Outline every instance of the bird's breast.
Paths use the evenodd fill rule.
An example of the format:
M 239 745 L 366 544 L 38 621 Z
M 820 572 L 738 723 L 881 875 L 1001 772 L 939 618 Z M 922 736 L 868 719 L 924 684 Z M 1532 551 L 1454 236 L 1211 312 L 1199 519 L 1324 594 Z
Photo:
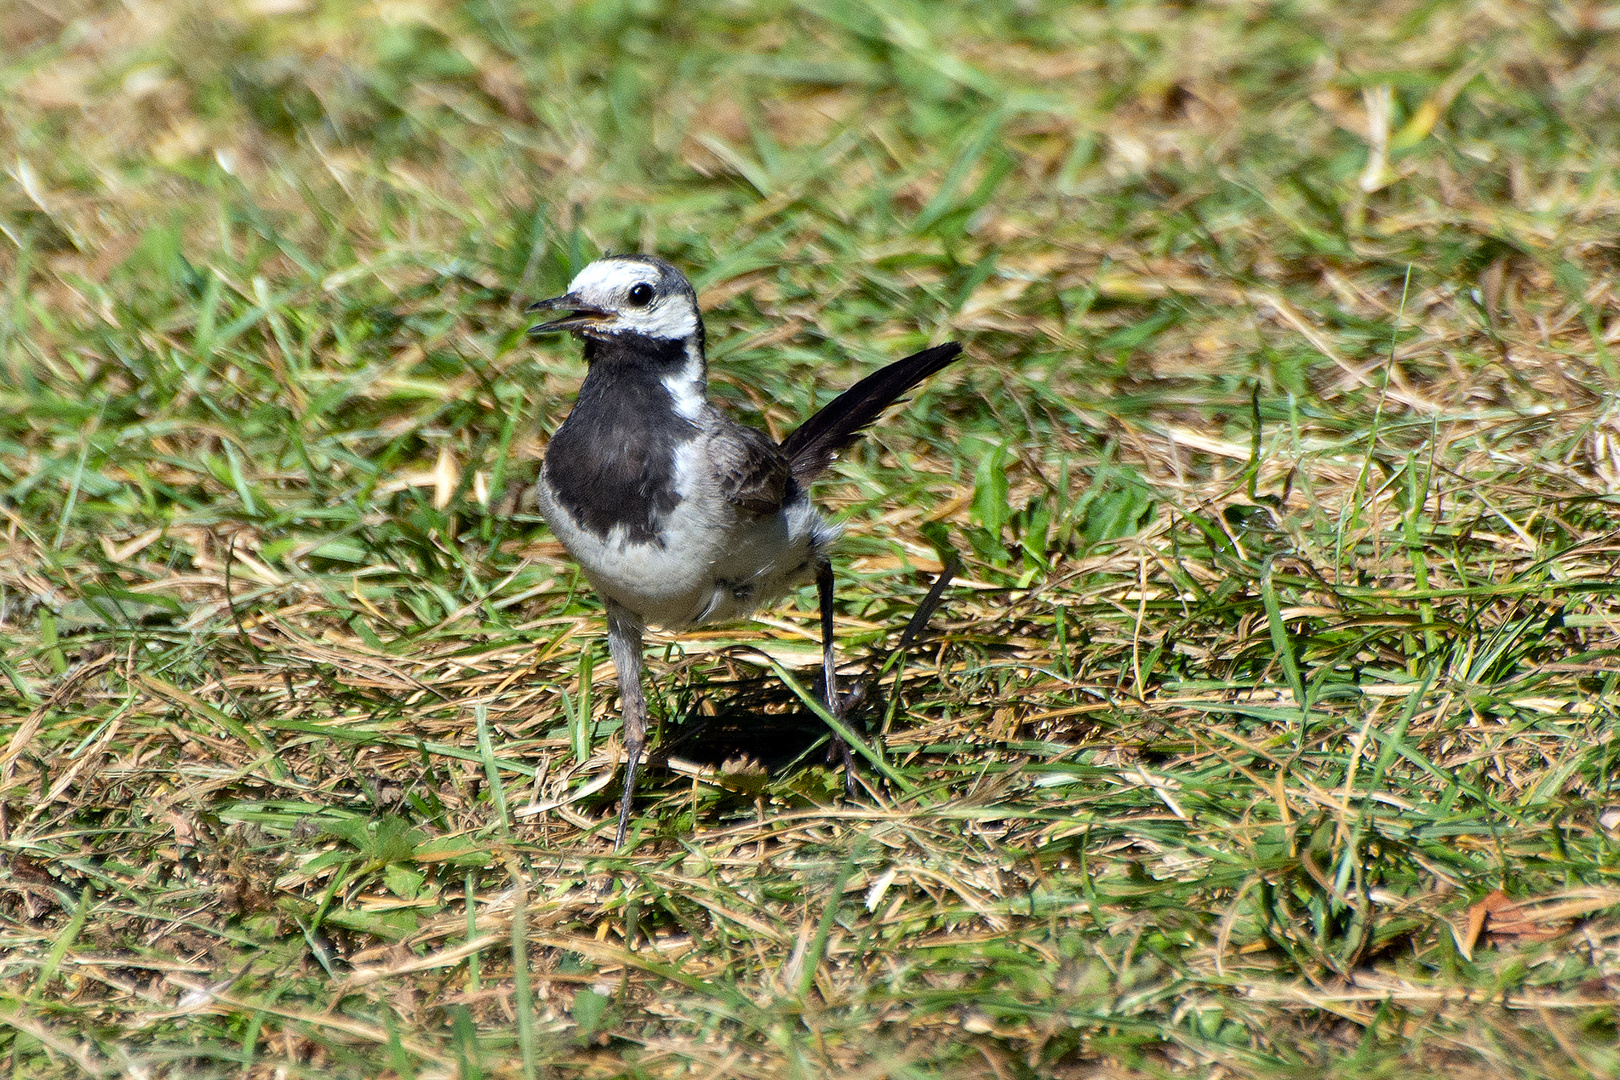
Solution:
M 677 455 L 700 439 L 699 428 L 675 412 L 669 390 L 652 374 L 631 373 L 604 386 L 593 369 L 572 412 L 552 437 L 542 468 L 543 487 L 579 528 L 605 540 L 618 529 L 638 543 L 661 544 L 664 525 L 682 497 L 677 470 Z

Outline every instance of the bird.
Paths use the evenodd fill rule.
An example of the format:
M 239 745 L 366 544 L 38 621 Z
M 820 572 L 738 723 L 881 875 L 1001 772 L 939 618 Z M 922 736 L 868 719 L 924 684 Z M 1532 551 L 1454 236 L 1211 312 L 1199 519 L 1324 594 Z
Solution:
M 812 505 L 809 488 L 835 457 L 907 391 L 956 360 L 963 350 L 955 341 L 935 346 L 883 367 L 837 397 L 781 441 L 730 418 L 708 396 L 705 328 L 694 289 L 678 267 L 652 254 L 603 256 L 580 269 L 563 294 L 531 304 L 528 312 L 561 311 L 559 316 L 529 328 L 531 336 L 568 332 L 581 340 L 588 369 L 572 409 L 548 441 L 535 491 L 541 516 L 604 601 L 609 652 L 617 673 L 626 761 L 614 846 L 623 847 L 645 746 L 648 715 L 643 689 L 642 632 L 651 624 L 676 632 L 709 623 L 735 621 L 813 578 L 820 605 L 824 702 L 833 716 L 843 719 L 835 675 L 831 549 L 842 532 Z M 835 731 L 851 785 L 853 760 Z

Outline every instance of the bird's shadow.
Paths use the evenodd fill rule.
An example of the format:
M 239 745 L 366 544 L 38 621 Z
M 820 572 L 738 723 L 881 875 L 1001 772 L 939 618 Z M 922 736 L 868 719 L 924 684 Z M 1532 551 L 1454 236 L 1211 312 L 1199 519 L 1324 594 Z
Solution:
M 754 766 L 772 775 L 796 765 L 832 764 L 817 743 L 825 742 L 830 733 L 827 724 L 775 677 L 765 676 L 709 683 L 701 699 L 686 709 L 668 730 L 654 758 L 680 758 L 715 770 Z M 862 694 L 863 700 L 851 702 L 845 720 L 858 735 L 867 735 L 867 722 L 881 711 L 881 702 Z M 841 689 L 848 693 L 852 685 L 841 679 Z M 811 691 L 821 698 L 819 682 Z

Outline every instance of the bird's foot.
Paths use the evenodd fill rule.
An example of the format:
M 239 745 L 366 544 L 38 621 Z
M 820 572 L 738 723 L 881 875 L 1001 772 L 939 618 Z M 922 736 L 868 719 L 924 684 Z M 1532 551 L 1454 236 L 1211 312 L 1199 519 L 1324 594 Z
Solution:
M 831 735 L 826 757 L 829 764 L 842 763 L 844 771 L 846 797 L 854 797 L 857 789 L 856 778 L 856 761 L 849 743 L 834 730 Z M 830 711 L 841 723 L 845 723 L 849 714 L 864 703 L 867 695 L 865 682 L 857 682 L 850 691 L 836 695 L 836 701 L 828 701 L 824 689 L 822 696 Z

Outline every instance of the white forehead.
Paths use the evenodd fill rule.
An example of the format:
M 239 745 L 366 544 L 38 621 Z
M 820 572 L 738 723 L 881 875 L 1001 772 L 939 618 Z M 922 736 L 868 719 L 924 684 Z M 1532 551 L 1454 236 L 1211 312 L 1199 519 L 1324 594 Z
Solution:
M 583 295 L 606 296 L 622 293 L 637 284 L 646 283 L 657 289 L 661 276 L 659 267 L 638 260 L 620 259 L 604 259 L 588 264 L 570 283 L 568 291 Z

